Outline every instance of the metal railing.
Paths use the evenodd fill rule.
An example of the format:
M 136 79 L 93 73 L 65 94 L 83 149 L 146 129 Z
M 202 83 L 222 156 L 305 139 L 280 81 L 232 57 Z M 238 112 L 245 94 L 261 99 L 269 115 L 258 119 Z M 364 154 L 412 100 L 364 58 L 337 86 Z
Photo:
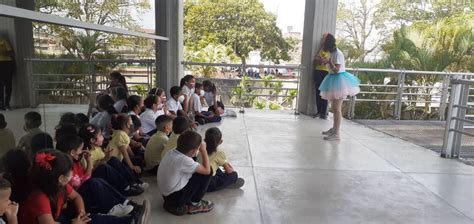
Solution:
M 215 83 L 221 96 L 227 97 L 223 100 L 227 105 L 232 104 L 240 108 L 240 112 L 244 112 L 246 107 L 251 107 L 256 103 L 260 108 L 275 109 L 279 109 L 284 108 L 294 110 L 298 115 L 298 103 L 299 77 L 303 67 L 299 65 L 291 66 L 285 65 L 266 65 L 244 64 L 211 63 L 189 62 L 182 62 L 186 74 L 198 75 L 198 81 L 209 80 Z
M 32 58 L 26 60 L 32 68 L 30 76 L 32 77 L 31 89 L 33 90 L 30 99 L 34 106 L 43 103 L 87 103 L 94 102 L 96 94 L 107 90 L 109 82 L 108 74 L 113 70 L 119 70 L 126 78 L 130 92 L 140 93 L 148 91 L 151 87 L 153 83 L 154 69 L 155 60 L 118 60 L 106 59 L 90 60 L 68 59 L 54 59 Z
M 462 144 L 463 136 L 472 138 L 474 137 L 474 133 L 467 130 L 472 129 L 474 124 L 473 116 L 468 114 L 474 110 L 473 103 L 468 100 L 473 97 L 470 93 L 471 88 L 470 87 L 474 85 L 474 80 L 462 79 L 454 79 L 450 81 L 452 85 L 451 92 L 451 99 L 449 107 L 448 115 L 446 122 L 444 138 L 441 156 L 445 158 L 461 158 L 465 153 L 466 157 L 474 157 L 474 145 Z

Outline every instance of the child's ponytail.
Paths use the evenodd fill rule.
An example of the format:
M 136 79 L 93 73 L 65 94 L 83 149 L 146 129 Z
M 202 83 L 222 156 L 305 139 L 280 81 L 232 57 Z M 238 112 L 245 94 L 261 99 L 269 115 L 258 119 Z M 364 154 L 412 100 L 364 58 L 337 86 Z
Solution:
M 206 147 L 208 155 L 210 155 L 216 151 L 217 151 L 217 148 L 220 143 L 222 139 L 222 134 L 220 130 L 216 127 L 214 127 L 209 129 L 208 129 L 205 134 L 205 137 Z

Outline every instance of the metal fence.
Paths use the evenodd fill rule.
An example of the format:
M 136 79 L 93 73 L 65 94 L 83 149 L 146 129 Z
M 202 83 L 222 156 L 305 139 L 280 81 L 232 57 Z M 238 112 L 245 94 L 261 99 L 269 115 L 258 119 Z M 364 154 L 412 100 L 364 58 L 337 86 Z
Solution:
M 452 83 L 451 94 L 451 99 L 449 107 L 448 115 L 446 122 L 443 146 L 441 156 L 447 158 L 474 158 L 474 143 L 473 145 L 474 133 L 472 130 L 474 126 L 473 114 L 474 110 L 474 102 L 472 99 L 474 95 L 471 95 L 471 88 L 474 84 L 474 80 L 464 79 L 454 79 L 450 82 Z
M 95 100 L 95 95 L 106 90 L 110 81 L 108 75 L 113 70 L 120 71 L 126 78 L 129 87 L 129 91 L 139 94 L 146 93 L 153 83 L 153 79 L 155 72 L 154 65 L 156 60 L 110 60 L 106 59 L 100 60 L 56 59 L 32 58 L 34 59 L 24 59 L 30 64 L 32 81 L 31 85 L 32 93 L 30 97 L 31 101 L 35 105 L 43 103 L 48 103 L 87 104 Z

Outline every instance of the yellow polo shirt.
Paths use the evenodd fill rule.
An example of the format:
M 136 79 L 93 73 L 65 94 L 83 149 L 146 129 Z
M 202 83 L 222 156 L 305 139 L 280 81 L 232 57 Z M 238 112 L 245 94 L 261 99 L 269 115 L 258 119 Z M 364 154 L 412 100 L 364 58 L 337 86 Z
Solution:
M 94 167 L 96 167 L 98 162 L 105 158 L 105 154 L 101 147 L 96 146 L 92 146 L 94 147 L 90 150 L 91 157 Z
M 329 70 L 326 65 L 322 64 L 324 65 L 315 65 L 315 70 L 317 70 L 328 71 L 329 73 Z M 319 56 L 324 57 L 322 58 L 329 59 L 330 57 L 330 53 L 327 51 L 320 51 Z
M 5 38 L 0 38 L 0 61 L 10 61 L 14 60 L 10 57 L 9 52 L 13 51 L 13 49 L 11 45 L 8 40 L 4 39 Z
M 10 150 L 15 149 L 16 144 L 14 136 L 11 130 L 7 128 L 3 128 L 5 129 L 0 129 L 0 143 L 1 141 L 0 148 L 0 158 L 3 157 L 4 154 Z
M 127 133 L 121 130 L 114 130 L 112 136 L 112 138 L 107 147 L 112 149 L 111 156 L 113 156 L 117 158 L 121 161 L 123 160 L 123 155 L 119 148 L 123 146 L 129 146 L 130 142 L 130 138 Z
M 216 170 L 228 163 L 225 153 L 223 150 L 217 149 L 218 150 L 210 155 L 209 156 L 209 162 L 211 167 L 213 171 L 213 176 L 216 175 Z M 202 156 L 203 155 L 199 154 L 197 160 L 198 162 L 202 164 Z
M 173 132 L 170 136 L 168 142 L 166 143 L 164 148 L 161 154 L 161 158 L 164 158 L 165 154 L 174 149 L 176 149 L 177 145 L 177 141 L 180 135 L 181 134 L 176 134 Z
M 144 156 L 145 160 L 146 167 L 147 169 L 151 169 L 160 164 L 162 157 L 161 155 L 168 141 L 168 136 L 163 132 L 159 131 L 151 137 L 148 142 L 146 148 Z

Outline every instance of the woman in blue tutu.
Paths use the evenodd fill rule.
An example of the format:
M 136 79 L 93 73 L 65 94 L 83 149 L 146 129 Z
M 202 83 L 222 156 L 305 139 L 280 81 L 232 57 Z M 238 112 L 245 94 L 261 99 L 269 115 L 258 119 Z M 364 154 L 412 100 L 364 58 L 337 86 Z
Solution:
M 331 34 L 327 34 L 324 39 L 323 50 L 331 53 L 329 59 L 324 61 L 324 62 L 329 69 L 329 75 L 326 76 L 319 88 L 321 97 L 326 100 L 330 101 L 332 107 L 334 119 L 332 128 L 327 131 L 323 132 L 324 138 L 326 140 L 340 140 L 340 127 L 342 119 L 342 104 L 344 99 L 348 96 L 354 96 L 361 91 L 359 87 L 360 81 L 352 74 L 345 71 L 345 61 L 343 53 L 336 47 L 336 38 Z

